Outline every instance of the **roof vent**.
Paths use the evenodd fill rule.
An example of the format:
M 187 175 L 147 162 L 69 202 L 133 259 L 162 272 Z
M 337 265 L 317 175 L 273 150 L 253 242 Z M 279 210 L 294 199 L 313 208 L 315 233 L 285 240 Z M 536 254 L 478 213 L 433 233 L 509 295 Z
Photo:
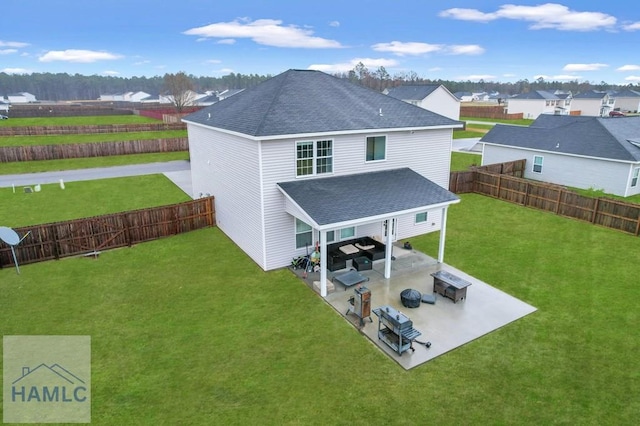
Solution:
M 381 107 L 379 110 L 379 116 L 381 116 L 382 118 L 383 114 L 382 109 Z

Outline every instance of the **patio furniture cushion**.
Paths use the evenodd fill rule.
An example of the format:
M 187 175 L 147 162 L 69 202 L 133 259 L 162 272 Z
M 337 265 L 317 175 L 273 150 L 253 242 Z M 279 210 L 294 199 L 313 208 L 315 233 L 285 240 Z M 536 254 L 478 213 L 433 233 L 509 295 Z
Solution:
M 375 245 L 373 244 L 367 245 L 363 245 L 359 243 L 356 243 L 355 246 L 356 247 L 361 250 L 369 250 L 375 248 Z
M 430 294 L 424 293 L 426 294 L 423 294 L 421 299 L 422 303 L 433 304 L 437 303 L 436 302 L 436 298 L 434 294 Z
M 354 254 L 359 252 L 359 249 L 352 244 L 347 244 L 349 245 L 344 245 L 340 247 L 339 248 L 340 251 L 347 255 L 349 255 Z

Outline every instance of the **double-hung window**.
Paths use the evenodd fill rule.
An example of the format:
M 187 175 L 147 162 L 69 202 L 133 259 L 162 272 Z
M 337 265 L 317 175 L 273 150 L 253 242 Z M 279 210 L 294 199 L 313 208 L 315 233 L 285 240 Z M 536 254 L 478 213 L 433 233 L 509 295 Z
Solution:
M 295 223 L 296 248 L 298 249 L 307 247 L 311 247 L 313 244 L 313 231 L 311 226 L 304 222 L 296 218 Z
M 640 168 L 634 168 L 631 183 L 631 187 L 636 187 L 638 183 L 638 179 L 640 174 Z
M 386 156 L 386 136 L 371 136 L 366 138 L 366 161 L 376 161 L 385 160 Z
M 533 158 L 533 166 L 532 171 L 535 173 L 542 173 L 543 162 L 543 158 L 544 157 L 535 155 Z
M 328 173 L 332 173 L 333 159 L 332 140 L 319 140 L 317 141 L 305 141 L 296 143 L 296 177 Z

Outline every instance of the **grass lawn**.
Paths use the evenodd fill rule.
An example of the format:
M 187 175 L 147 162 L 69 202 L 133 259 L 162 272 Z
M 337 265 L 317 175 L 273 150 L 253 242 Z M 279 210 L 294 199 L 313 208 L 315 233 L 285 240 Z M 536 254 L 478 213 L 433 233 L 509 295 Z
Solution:
M 12 188 L 0 188 L 0 222 L 1 226 L 18 227 L 66 220 L 176 203 L 191 200 L 185 193 L 162 174 L 85 181 L 66 182 L 64 191 L 58 184 L 41 185 L 41 192 L 25 194 L 20 186 L 14 193 Z
M 495 123 L 499 123 L 519 125 L 530 125 L 535 120 L 531 119 L 518 119 L 514 120 L 500 119 L 482 118 L 474 117 L 460 117 L 460 121 L 477 121 Z M 476 124 L 471 124 L 474 125 Z
M 480 166 L 482 160 L 482 156 L 483 155 L 479 154 L 460 152 L 451 152 L 451 171 L 463 171 L 467 170 L 470 166 Z
M 445 261 L 539 308 L 535 313 L 412 370 L 405 372 L 287 270 L 264 272 L 215 227 L 101 254 L 100 259 L 74 258 L 22 266 L 20 276 L 11 268 L 0 269 L 0 321 L 4 335 L 90 335 L 92 339 L 92 424 L 274 424 L 634 424 L 640 410 L 640 378 L 637 299 L 640 289 L 636 284 L 640 269 L 628 254 L 637 252 L 638 238 L 473 194 L 464 194 L 461 203 L 450 208 Z M 411 239 L 414 247 L 435 256 L 438 249 L 438 234 Z
M 173 138 L 187 137 L 187 130 L 176 130 L 174 131 L 130 132 L 118 133 L 83 134 L 63 135 L 29 136 L 20 136 L 0 137 L 0 147 L 7 146 L 19 146 L 73 144 L 103 142 L 152 139 Z

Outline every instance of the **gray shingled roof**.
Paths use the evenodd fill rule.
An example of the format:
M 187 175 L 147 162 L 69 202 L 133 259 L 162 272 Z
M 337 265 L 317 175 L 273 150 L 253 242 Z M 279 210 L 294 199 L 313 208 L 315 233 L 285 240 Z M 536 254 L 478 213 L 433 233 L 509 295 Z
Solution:
M 574 99 L 600 99 L 604 98 L 607 93 L 605 92 L 604 92 L 592 90 L 580 93 L 579 93 L 573 96 Z
M 397 87 L 389 88 L 388 91 L 388 95 L 400 100 L 406 101 L 411 100 L 419 101 L 424 99 L 437 89 L 441 85 L 435 85 L 432 84 L 428 85 L 402 85 Z
M 552 100 L 550 99 L 556 100 L 561 98 L 550 92 L 539 90 L 533 91 L 516 95 L 510 99 L 547 99 Z
M 183 121 L 190 122 L 256 137 L 348 131 L 369 129 L 424 128 L 438 126 L 461 127 L 462 123 L 369 89 L 319 71 L 303 70 L 289 70 L 217 103 L 184 117 Z
M 493 144 L 507 146 L 609 159 L 636 162 L 640 161 L 640 148 L 631 142 L 640 140 L 640 117 L 622 117 L 610 118 L 581 116 L 547 115 L 543 114 L 538 117 L 530 127 L 503 125 L 495 125 L 480 141 Z
M 282 182 L 277 185 L 320 226 L 389 214 L 444 203 L 452 203 L 460 200 L 457 196 L 407 167 L 393 170 L 371 172 L 358 174 Z

